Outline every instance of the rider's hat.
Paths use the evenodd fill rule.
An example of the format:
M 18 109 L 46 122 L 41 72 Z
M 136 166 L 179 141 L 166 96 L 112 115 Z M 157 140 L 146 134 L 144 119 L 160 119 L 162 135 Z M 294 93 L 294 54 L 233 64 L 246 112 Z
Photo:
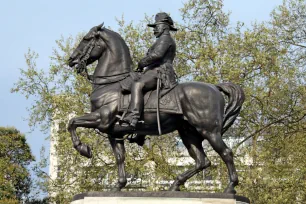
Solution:
M 173 20 L 172 19 L 167 13 L 163 12 L 156 14 L 155 19 L 155 23 L 153 24 L 148 24 L 149 27 L 156 27 L 157 24 L 161 24 L 164 23 L 169 25 L 170 29 L 170 30 L 175 31 L 177 31 L 177 28 L 174 28 L 173 24 Z

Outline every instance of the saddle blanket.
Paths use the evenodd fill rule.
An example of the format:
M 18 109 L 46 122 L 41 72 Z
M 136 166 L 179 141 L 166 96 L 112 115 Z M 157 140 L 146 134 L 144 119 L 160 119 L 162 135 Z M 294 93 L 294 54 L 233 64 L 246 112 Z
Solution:
M 159 108 L 160 112 L 176 114 L 182 114 L 182 110 L 181 105 L 178 99 L 176 86 L 166 94 L 160 93 L 161 97 L 159 100 Z M 156 112 L 157 110 L 157 92 L 155 89 L 154 91 L 150 91 L 145 94 L 144 99 L 144 112 Z M 127 110 L 129 106 L 131 99 L 131 94 L 121 94 L 119 101 L 119 112 L 123 112 Z

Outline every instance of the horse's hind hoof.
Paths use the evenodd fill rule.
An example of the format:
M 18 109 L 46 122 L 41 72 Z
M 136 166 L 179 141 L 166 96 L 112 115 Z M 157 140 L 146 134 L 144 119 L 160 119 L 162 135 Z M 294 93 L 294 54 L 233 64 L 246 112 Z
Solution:
M 236 191 L 233 186 L 229 185 L 231 186 L 229 186 L 225 189 L 223 193 L 234 194 L 236 194 Z
M 92 158 L 92 153 L 90 147 L 84 144 L 82 144 L 78 146 L 77 149 L 81 155 L 86 157 L 88 158 Z
M 175 185 L 176 186 L 172 186 L 167 190 L 170 191 L 180 191 L 180 187 Z

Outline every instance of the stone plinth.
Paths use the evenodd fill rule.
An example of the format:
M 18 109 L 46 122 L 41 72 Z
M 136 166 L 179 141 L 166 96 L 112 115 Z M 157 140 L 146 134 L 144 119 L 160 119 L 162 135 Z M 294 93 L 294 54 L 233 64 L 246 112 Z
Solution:
M 79 194 L 74 196 L 71 204 L 249 204 L 250 202 L 248 198 L 241 196 L 234 195 L 230 194 L 216 193 L 206 193 L 184 192 L 171 192 L 163 191 L 161 192 L 91 192 Z

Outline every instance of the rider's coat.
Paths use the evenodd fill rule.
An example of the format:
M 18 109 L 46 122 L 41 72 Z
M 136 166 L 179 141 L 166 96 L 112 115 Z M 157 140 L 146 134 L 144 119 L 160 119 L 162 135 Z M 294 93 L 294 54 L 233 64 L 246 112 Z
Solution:
M 175 42 L 169 33 L 163 33 L 156 41 L 151 47 L 148 51 L 146 56 L 142 59 L 140 60 L 139 65 L 141 67 L 147 67 L 143 77 L 148 74 L 152 75 L 152 73 L 156 77 L 161 77 L 162 79 L 162 84 L 166 87 L 164 88 L 169 88 L 171 84 L 172 85 L 175 84 L 175 75 L 172 64 L 175 57 L 176 51 L 176 44 Z M 160 76 L 158 76 L 158 73 L 160 73 Z

